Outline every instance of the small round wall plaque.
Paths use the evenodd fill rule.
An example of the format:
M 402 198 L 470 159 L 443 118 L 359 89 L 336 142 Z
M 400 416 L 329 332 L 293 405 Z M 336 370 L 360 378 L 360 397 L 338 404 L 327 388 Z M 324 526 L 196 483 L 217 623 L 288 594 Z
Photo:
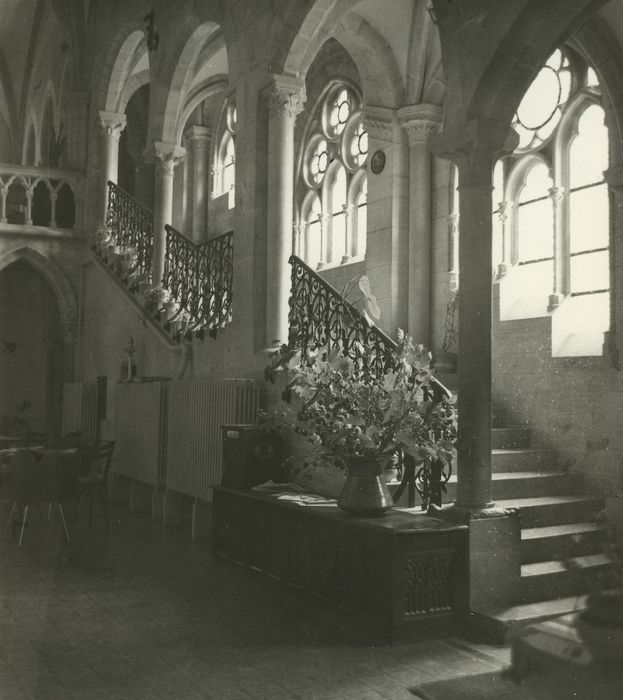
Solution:
M 372 156 L 370 163 L 370 166 L 372 173 L 377 174 L 381 173 L 384 169 L 386 157 L 384 151 L 378 149 Z

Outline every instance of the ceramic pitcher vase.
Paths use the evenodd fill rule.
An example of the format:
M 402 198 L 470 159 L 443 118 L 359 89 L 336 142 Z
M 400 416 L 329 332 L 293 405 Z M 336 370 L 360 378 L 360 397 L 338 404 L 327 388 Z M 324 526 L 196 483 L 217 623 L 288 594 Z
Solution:
M 347 463 L 347 478 L 343 489 L 338 499 L 339 508 L 351 514 L 366 517 L 371 517 L 383 515 L 393 507 L 393 500 L 383 476 L 384 465 L 383 461 L 375 457 L 353 457 Z

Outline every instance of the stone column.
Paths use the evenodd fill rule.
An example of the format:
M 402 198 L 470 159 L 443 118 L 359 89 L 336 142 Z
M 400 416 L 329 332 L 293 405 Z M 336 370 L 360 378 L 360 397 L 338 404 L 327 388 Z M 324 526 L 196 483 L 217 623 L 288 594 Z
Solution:
M 346 263 L 355 255 L 356 251 L 355 241 L 354 240 L 356 233 L 353 229 L 354 219 L 353 212 L 354 214 L 354 207 L 352 203 L 342 205 L 345 219 L 345 247 L 341 261 L 342 265 Z
M 50 203 L 51 207 L 50 216 L 50 224 L 49 222 L 50 227 L 55 228 L 57 227 L 56 216 L 56 204 L 58 196 L 57 192 L 50 192 Z
M 99 111 L 99 124 L 102 137 L 100 151 L 100 175 L 101 199 L 98 214 L 98 219 L 105 223 L 108 203 L 108 181 L 117 182 L 118 172 L 118 148 L 120 135 L 126 125 L 126 114 Z
M 34 193 L 34 187 L 31 185 L 26 188 L 26 203 L 25 224 L 29 226 L 33 224 L 32 215 L 32 205 Z M 51 192 L 50 195 L 51 198 Z
M 293 222 L 293 248 L 294 254 L 300 257 L 304 257 L 302 254 L 302 233 L 304 229 L 304 225 L 300 221 L 295 219 Z
M 409 266 L 408 311 L 409 332 L 416 342 L 431 347 L 431 158 L 429 138 L 437 129 L 442 119 L 442 108 L 436 105 L 424 104 L 405 106 L 398 110 L 398 117 L 407 134 L 409 146 L 409 241 L 408 256 Z
M 457 292 L 459 285 L 459 261 L 458 257 L 459 235 L 459 215 L 456 211 L 447 216 L 448 230 L 448 259 L 449 287 L 451 292 Z
M 173 181 L 175 167 L 184 159 L 185 149 L 179 145 L 154 142 L 151 153 L 147 152 L 147 157 L 155 158 L 156 164 L 154 198 L 154 244 L 152 270 L 152 284 L 160 284 L 164 270 L 165 243 L 166 239 L 165 225 L 170 225 L 172 220 L 172 213 Z
M 329 238 L 329 214 L 319 214 L 318 219 L 320 223 L 321 245 L 321 256 L 316 268 L 319 270 L 329 264 L 331 255 L 331 242 Z
M 209 154 L 211 139 L 211 131 L 208 127 L 198 126 L 192 126 L 187 130 L 186 135 L 192 155 L 189 171 L 189 180 L 187 184 L 189 220 L 193 241 L 199 242 L 207 238 L 207 206 L 208 196 Z
M 0 187 L 0 223 L 7 223 L 6 214 L 6 202 L 8 194 L 9 189 L 7 185 L 2 184 Z
M 401 127 L 395 110 L 382 107 L 366 106 L 364 124 L 368 132 L 368 213 L 375 211 L 375 217 L 368 216 L 366 259 L 368 266 L 376 269 L 372 280 L 373 291 L 380 303 L 382 313 L 380 321 L 383 328 L 392 336 L 397 328 L 408 329 L 408 310 L 407 306 L 409 273 L 408 262 L 409 231 L 408 224 L 409 186 L 408 178 L 409 172 L 408 150 L 404 131 Z
M 564 188 L 558 187 L 553 187 L 549 189 L 549 194 L 552 201 L 552 208 L 554 231 L 554 288 L 552 294 L 550 294 L 548 304 L 548 310 L 552 311 L 560 305 L 564 297 L 569 291 L 569 276 L 568 272 L 569 248 L 568 240 L 564 230 L 561 206 L 564 192 Z
M 267 228 L 266 265 L 267 279 L 266 314 L 266 347 L 288 341 L 288 307 L 290 284 L 290 274 L 288 259 L 292 251 L 293 192 L 294 168 L 294 126 L 296 117 L 303 108 L 305 99 L 304 84 L 297 79 L 283 75 L 273 75 L 271 83 L 262 91 L 269 108 L 268 135 L 267 212 Z
M 497 267 L 496 276 L 499 280 L 507 274 L 511 264 L 510 245 L 510 217 L 514 203 L 507 201 L 499 202 L 499 209 L 497 213 L 501 234 L 501 259 Z
M 495 162 L 503 153 L 512 152 L 518 136 L 504 124 L 490 121 L 471 121 L 459 132 L 432 136 L 431 144 L 436 155 L 455 161 L 459 172 L 459 204 L 461 227 L 459 239 L 459 268 L 460 280 L 459 303 L 459 329 L 460 367 L 458 382 L 458 417 L 459 423 L 457 508 L 473 511 L 485 509 L 491 506 L 491 387 L 492 361 L 491 348 L 492 236 L 492 173 Z

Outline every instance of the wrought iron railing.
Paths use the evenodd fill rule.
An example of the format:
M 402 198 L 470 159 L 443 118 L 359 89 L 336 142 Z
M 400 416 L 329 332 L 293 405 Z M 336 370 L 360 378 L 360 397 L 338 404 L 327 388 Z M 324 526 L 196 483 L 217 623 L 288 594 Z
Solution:
M 174 307 L 168 322 L 176 322 L 182 333 L 187 338 L 194 334 L 202 338 L 206 332 L 213 337 L 232 320 L 233 255 L 233 233 L 228 233 L 199 244 L 195 244 L 174 228 L 167 225 L 164 270 L 162 282 L 164 288 L 168 290 Z
M 119 274 L 133 288 L 138 288 L 140 282 L 148 282 L 151 277 L 154 240 L 154 216 L 153 212 L 112 181 L 108 181 L 107 233 L 106 246 L 98 246 L 97 253 L 111 264 L 112 259 Z
M 289 344 L 291 348 L 325 347 L 340 348 L 342 353 L 358 364 L 361 369 L 378 376 L 394 365 L 394 353 L 398 344 L 377 327 L 372 325 L 361 312 L 318 274 L 297 256 L 292 255 L 289 261 L 292 267 L 292 281 L 289 317 Z M 420 495 L 425 509 L 430 503 L 441 506 L 441 494 L 452 473 L 451 465 L 446 465 L 437 460 L 426 460 L 419 466 L 412 457 L 399 451 L 401 483 L 394 495 L 395 503 L 399 500 L 406 488 L 408 488 L 408 506 L 414 507 L 416 490 Z M 434 377 L 432 377 L 432 400 L 440 403 L 452 393 Z
M 289 316 L 289 344 L 303 349 L 313 346 L 341 347 L 344 355 L 349 357 L 363 369 L 375 374 L 381 374 L 392 360 L 392 354 L 398 345 L 378 327 L 370 324 L 358 309 L 348 301 L 331 285 L 297 256 L 292 255 L 289 261 L 292 267 L 292 281 Z

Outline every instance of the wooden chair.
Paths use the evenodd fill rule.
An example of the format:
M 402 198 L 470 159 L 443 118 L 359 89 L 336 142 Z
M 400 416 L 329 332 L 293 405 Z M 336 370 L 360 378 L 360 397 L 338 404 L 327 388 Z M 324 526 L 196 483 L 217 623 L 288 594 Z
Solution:
M 22 507 L 21 526 L 18 547 L 22 545 L 23 537 L 30 507 L 36 505 L 41 516 L 40 503 L 57 504 L 66 540 L 71 542 L 62 505 L 63 501 L 76 498 L 78 491 L 78 479 L 80 467 L 80 455 L 78 450 L 68 450 L 61 454 L 54 450 L 47 450 L 37 453 L 26 449 L 17 451 L 10 461 L 2 469 L 2 494 L 4 499 L 13 502 L 5 530 L 6 537 L 18 505 Z
M 93 500 L 95 496 L 99 497 L 103 507 L 106 530 L 109 531 L 108 504 L 108 496 L 107 485 L 110 468 L 115 445 L 115 441 L 99 441 L 87 448 L 88 473 L 79 478 L 80 497 L 86 493 L 89 499 L 89 527 L 92 527 L 93 505 Z

